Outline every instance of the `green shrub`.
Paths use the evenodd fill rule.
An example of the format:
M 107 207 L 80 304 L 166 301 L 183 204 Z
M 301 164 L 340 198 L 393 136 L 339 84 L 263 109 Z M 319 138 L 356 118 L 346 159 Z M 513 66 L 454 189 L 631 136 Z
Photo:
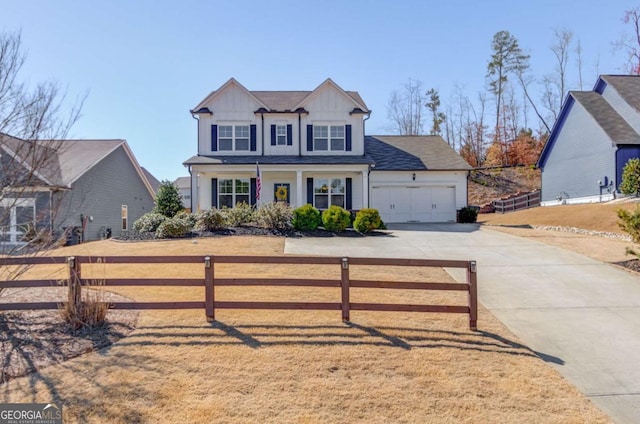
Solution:
M 302 206 L 297 208 L 293 212 L 293 220 L 292 224 L 295 229 L 301 231 L 315 231 L 322 222 L 321 215 L 319 211 L 314 207 L 310 204 L 306 204 Z
M 478 209 L 476 208 L 467 206 L 459 210 L 458 215 L 458 223 L 474 223 L 477 221 Z
M 640 159 L 636 158 L 631 158 L 625 165 L 623 169 L 622 180 L 620 187 L 620 191 L 625 194 L 632 194 L 638 196 L 640 192 Z
M 223 214 L 226 226 L 235 227 L 243 225 L 252 222 L 254 219 L 254 211 L 252 207 L 245 202 L 241 202 L 236 204 L 234 208 L 228 209 L 222 209 L 222 214 Z
M 161 184 L 155 199 L 155 206 L 152 212 L 158 213 L 170 218 L 174 216 L 184 208 L 178 188 L 172 183 L 166 180 L 161 182 Z
M 194 229 L 198 231 L 213 231 L 223 229 L 225 221 L 222 213 L 217 209 L 213 208 L 213 209 L 201 211 L 196 214 L 195 218 L 195 222 Z
M 322 222 L 324 227 L 327 231 L 336 232 L 342 232 L 350 225 L 351 221 L 350 217 L 350 213 L 343 208 L 335 205 L 332 205 L 326 210 L 322 214 Z
M 184 210 L 179 212 L 175 215 L 175 218 L 182 219 L 186 220 L 191 228 L 194 228 L 196 223 L 196 215 L 188 212 Z
M 140 218 L 133 223 L 133 229 L 138 232 L 155 232 L 160 225 L 168 218 L 160 213 L 151 212 L 141 216 Z
M 354 229 L 359 232 L 364 234 L 369 232 L 373 230 L 381 228 L 382 224 L 382 220 L 377 209 L 369 208 L 365 208 L 357 212 L 353 225 Z
M 271 229 L 280 230 L 290 229 L 292 225 L 293 213 L 292 208 L 287 204 L 283 202 L 272 202 L 261 205 L 257 210 L 255 214 L 256 221 L 260 226 Z
M 183 237 L 189 233 L 192 229 L 189 222 L 185 219 L 178 218 L 174 217 L 175 218 L 169 218 L 162 222 L 156 231 L 156 238 L 176 238 Z
M 640 243 L 640 206 L 637 206 L 633 212 L 624 209 L 620 209 L 616 211 L 617 215 L 620 220 L 618 223 L 619 227 L 630 235 L 635 243 Z

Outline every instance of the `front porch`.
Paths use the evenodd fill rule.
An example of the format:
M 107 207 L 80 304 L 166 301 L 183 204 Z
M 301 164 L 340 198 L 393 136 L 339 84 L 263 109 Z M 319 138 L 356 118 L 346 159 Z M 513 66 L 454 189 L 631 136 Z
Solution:
M 326 209 L 333 204 L 349 210 L 361 209 L 369 206 L 369 167 L 361 165 L 341 166 L 329 165 L 310 167 L 288 167 L 269 164 L 254 166 L 194 166 L 191 171 L 192 175 L 192 197 L 195 211 L 209 209 L 213 207 L 219 208 L 232 207 L 241 202 L 257 205 L 276 201 L 287 202 L 294 208 L 309 203 L 320 209 Z M 258 181 L 258 168 L 260 177 Z

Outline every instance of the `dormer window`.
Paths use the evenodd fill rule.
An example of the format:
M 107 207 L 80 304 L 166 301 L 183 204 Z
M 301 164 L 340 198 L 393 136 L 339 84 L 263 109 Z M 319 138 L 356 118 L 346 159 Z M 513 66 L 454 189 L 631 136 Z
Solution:
M 218 150 L 223 151 L 249 151 L 249 125 L 218 125 Z
M 319 151 L 345 151 L 345 128 L 343 125 L 339 126 L 329 125 L 314 125 L 313 130 L 314 150 Z

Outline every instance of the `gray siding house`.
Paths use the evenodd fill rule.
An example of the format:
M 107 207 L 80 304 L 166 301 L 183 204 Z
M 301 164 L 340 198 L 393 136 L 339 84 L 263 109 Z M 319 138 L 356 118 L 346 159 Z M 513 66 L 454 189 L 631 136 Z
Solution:
M 11 178 L 3 180 L 4 193 L 1 201 L 0 218 L 0 241 L 7 245 L 25 243 L 25 234 L 31 228 L 48 231 L 56 235 L 74 228 L 77 237 L 84 241 L 98 240 L 112 235 L 116 236 L 131 229 L 131 223 L 154 207 L 154 191 L 125 140 L 96 140 L 26 141 L 3 135 L 0 145 L 0 158 L 10 157 L 12 161 L 4 160 L 3 175 L 20 175 L 24 172 L 25 178 Z
M 640 156 L 640 76 L 622 75 L 604 75 L 599 78 L 592 91 L 570 91 L 538 162 L 542 177 L 542 205 L 597 202 L 606 201 L 614 198 L 621 182 L 622 170 L 629 159 Z

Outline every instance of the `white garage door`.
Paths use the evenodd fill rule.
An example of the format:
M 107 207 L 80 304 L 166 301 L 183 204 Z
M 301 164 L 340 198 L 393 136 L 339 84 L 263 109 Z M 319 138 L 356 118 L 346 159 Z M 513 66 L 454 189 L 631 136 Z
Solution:
M 379 211 L 384 222 L 455 222 L 456 218 L 455 197 L 455 191 L 453 187 L 428 186 L 409 186 L 403 187 L 381 186 L 373 186 L 371 194 L 371 205 Z

